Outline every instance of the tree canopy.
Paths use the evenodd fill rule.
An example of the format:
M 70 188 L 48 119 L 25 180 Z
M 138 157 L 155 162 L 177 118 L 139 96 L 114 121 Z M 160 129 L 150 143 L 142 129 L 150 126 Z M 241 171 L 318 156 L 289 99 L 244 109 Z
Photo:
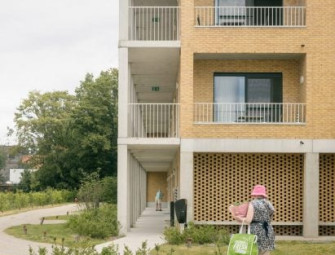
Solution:
M 5 167 L 6 161 L 6 157 L 5 153 L 1 150 L 0 151 L 0 170 Z
M 31 92 L 18 108 L 15 117 L 19 146 L 29 149 L 33 156 L 28 167 L 38 169 L 35 173 L 34 186 L 40 189 L 48 187 L 61 188 L 77 188 L 84 175 L 98 171 L 101 177 L 116 175 L 117 117 L 117 99 L 118 73 L 117 69 L 111 69 L 101 72 L 99 77 L 95 79 L 92 74 L 87 74 L 85 79 L 75 91 L 75 95 L 71 95 L 66 91 L 58 91 L 43 93 L 36 91 Z

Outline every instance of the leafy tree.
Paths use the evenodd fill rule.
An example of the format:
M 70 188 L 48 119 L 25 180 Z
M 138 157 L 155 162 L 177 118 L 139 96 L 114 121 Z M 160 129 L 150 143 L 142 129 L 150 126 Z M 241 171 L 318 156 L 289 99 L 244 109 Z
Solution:
M 0 151 L 0 169 L 3 169 L 5 167 L 6 163 L 6 156 L 4 152 L 2 151 Z
M 25 169 L 23 173 L 21 173 L 21 179 L 19 185 L 18 183 L 18 188 L 23 191 L 25 192 L 29 192 L 31 191 L 32 177 L 33 179 L 31 171 Z
M 5 178 L 1 172 L 0 175 L 0 184 L 5 182 Z
M 49 186 L 54 187 L 63 184 L 59 174 L 62 170 L 62 153 L 68 149 L 67 143 L 71 140 L 70 115 L 75 103 L 75 97 L 67 92 L 63 91 L 48 92 L 43 94 L 37 91 L 29 92 L 28 98 L 24 100 L 17 110 L 15 118 L 18 139 L 20 147 L 28 148 L 30 152 L 35 155 L 29 162 L 29 168 L 39 168 L 39 178 L 42 182 L 42 188 Z
M 69 120 L 69 114 L 75 103 L 74 96 L 70 95 L 65 91 L 48 92 L 43 94 L 37 91 L 29 92 L 28 98 L 24 100 L 15 113 L 15 121 L 17 129 L 18 140 L 20 145 L 26 148 L 29 148 L 32 153 L 37 152 L 41 155 L 48 151 L 53 149 L 54 145 L 64 140 L 64 135 L 65 129 Z
M 24 100 L 17 110 L 15 117 L 19 145 L 27 149 L 34 155 L 29 162 L 29 168 L 39 169 L 34 175 L 34 189 L 44 189 L 48 187 L 61 188 L 77 188 L 85 174 L 99 171 L 101 177 L 116 175 L 117 107 L 117 88 L 118 72 L 116 68 L 101 73 L 95 80 L 92 74 L 87 74 L 85 79 L 76 90 L 76 95 L 71 95 L 64 91 L 47 92 L 43 94 L 35 91 L 30 93 L 28 98 Z
M 117 170 L 116 161 L 117 157 L 116 153 L 117 149 L 117 102 L 118 96 L 117 92 L 118 82 L 118 72 L 116 68 L 105 72 L 101 72 L 100 76 L 96 80 L 92 75 L 88 74 L 78 89 L 76 89 L 77 104 L 73 112 L 72 118 L 74 123 L 73 129 L 76 133 L 76 137 L 79 138 L 77 145 L 78 145 L 77 155 L 79 156 L 80 166 L 85 173 L 89 173 L 98 170 L 101 177 L 115 175 Z

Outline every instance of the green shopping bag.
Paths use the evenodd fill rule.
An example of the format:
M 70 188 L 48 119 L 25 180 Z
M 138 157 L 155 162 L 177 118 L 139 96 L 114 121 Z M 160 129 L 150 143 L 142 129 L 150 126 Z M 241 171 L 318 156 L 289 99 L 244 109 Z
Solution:
M 244 223 L 242 223 L 239 234 L 233 234 L 230 240 L 228 248 L 227 255 L 258 255 L 257 236 L 252 234 L 250 234 L 250 227 L 248 227 L 248 234 L 242 234 L 243 224 Z

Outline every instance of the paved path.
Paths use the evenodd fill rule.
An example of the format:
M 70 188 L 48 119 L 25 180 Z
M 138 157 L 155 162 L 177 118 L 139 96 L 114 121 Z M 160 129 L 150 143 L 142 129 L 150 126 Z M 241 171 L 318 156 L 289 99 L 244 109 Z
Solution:
M 29 255 L 29 247 L 32 247 L 36 252 L 39 247 L 45 247 L 51 251 L 51 244 L 39 243 L 16 238 L 3 232 L 6 229 L 12 226 L 26 224 L 40 224 L 41 218 L 48 216 L 63 215 L 69 212 L 73 212 L 78 210 L 77 205 L 73 204 L 57 207 L 34 210 L 12 215 L 0 217 L 0 255 Z M 169 218 L 169 212 L 166 208 L 161 211 L 155 211 L 154 208 L 146 208 L 142 215 L 138 220 L 134 228 L 132 228 L 126 237 L 120 238 L 113 241 L 101 244 L 96 246 L 96 250 L 100 252 L 104 247 L 109 246 L 113 243 L 119 247 L 121 254 L 125 246 L 134 252 L 139 249 L 144 241 L 147 241 L 147 247 L 152 250 L 156 244 L 161 244 L 165 242 L 162 234 L 165 226 L 167 226 Z
M 163 238 L 163 232 L 164 228 L 169 222 L 169 209 L 163 209 L 163 211 L 157 211 L 153 208 L 146 208 L 136 223 L 134 228 L 131 228 L 130 232 L 125 237 L 106 243 L 95 246 L 97 251 L 101 252 L 102 248 L 114 244 L 119 247 L 119 251 L 123 254 L 123 250 L 126 245 L 134 254 L 141 246 L 144 241 L 147 241 L 147 247 L 152 250 L 155 246 L 155 244 L 161 244 L 165 242 Z
M 3 231 L 8 228 L 12 226 L 24 224 L 40 224 L 41 219 L 42 217 L 59 215 L 63 215 L 69 212 L 73 212 L 78 210 L 76 203 L 67 205 L 56 207 L 51 208 L 39 209 L 12 215 L 0 217 L 0 255 L 28 255 L 30 245 L 36 252 L 38 249 L 38 247 L 46 247 L 51 250 L 51 244 L 39 243 L 16 238 L 5 233 Z

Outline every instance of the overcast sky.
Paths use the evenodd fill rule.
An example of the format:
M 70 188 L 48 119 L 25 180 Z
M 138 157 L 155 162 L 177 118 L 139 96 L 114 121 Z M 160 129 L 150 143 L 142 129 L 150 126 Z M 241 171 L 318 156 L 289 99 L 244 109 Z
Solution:
M 71 94 L 79 84 L 84 78 L 86 73 L 92 73 L 96 76 L 103 70 L 118 66 L 118 53 L 117 49 L 118 37 L 118 0 L 0 0 L 0 128 L 0 145 L 10 143 L 6 137 L 7 126 L 14 128 L 14 113 L 23 99 L 27 97 L 30 91 L 37 90 L 42 92 L 60 90 L 68 90 Z

